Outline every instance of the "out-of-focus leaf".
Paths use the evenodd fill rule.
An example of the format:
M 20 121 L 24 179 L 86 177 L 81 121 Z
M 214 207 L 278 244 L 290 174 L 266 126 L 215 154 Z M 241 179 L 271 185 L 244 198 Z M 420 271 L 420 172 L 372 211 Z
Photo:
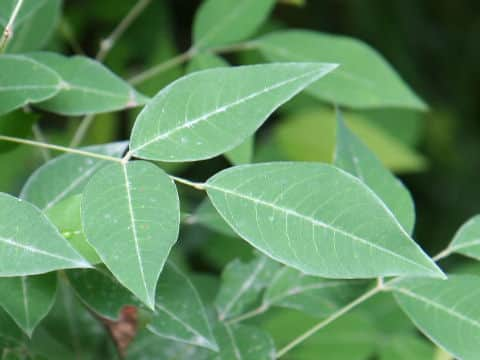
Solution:
M 448 252 L 455 252 L 471 257 L 475 259 L 480 260 L 480 215 L 476 215 L 464 224 L 457 232 L 448 248 Z
M 32 113 L 28 113 L 21 111 L 16 111 L 4 115 L 0 117 L 0 134 L 13 137 L 28 138 L 32 132 L 32 126 L 38 117 Z M 0 152 L 4 152 L 9 151 L 20 145 L 12 142 L 0 142 Z

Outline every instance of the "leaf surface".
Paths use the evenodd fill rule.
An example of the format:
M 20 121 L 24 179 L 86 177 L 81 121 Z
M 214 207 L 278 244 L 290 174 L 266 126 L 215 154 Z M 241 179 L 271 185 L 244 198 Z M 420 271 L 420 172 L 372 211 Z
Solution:
M 25 184 L 21 192 L 20 197 L 31 202 L 43 210 L 47 210 L 70 196 L 78 194 L 82 192 L 84 187 L 93 174 L 110 163 L 109 161 L 94 158 L 90 158 L 75 154 L 64 154 L 47 162 L 37 169 L 29 178 Z M 83 150 L 116 157 L 120 157 L 127 148 L 127 142 L 113 143 L 83 148 Z
M 60 269 L 73 268 L 83 268 L 90 267 L 89 263 L 85 261 L 61 235 L 43 213 L 31 204 L 3 193 L 0 194 L 0 276 L 16 276 L 40 274 Z
M 327 164 L 278 162 L 262 164 L 237 166 L 223 171 L 210 178 L 206 184 L 207 193 L 216 208 L 233 229 L 250 244 L 269 256 L 307 274 L 337 278 L 365 278 L 392 275 L 413 275 L 443 277 L 443 273 L 410 237 L 396 219 L 375 194 L 358 179 L 339 169 Z
M 160 277 L 157 288 L 155 311 L 151 321 L 147 326 L 148 330 L 159 336 L 181 342 L 207 348 L 218 352 L 218 347 L 210 326 L 206 311 L 197 291 L 188 277 L 179 270 L 175 265 L 168 263 L 165 267 Z
M 334 164 L 344 170 L 357 177 L 361 180 L 376 193 L 402 225 L 407 232 L 411 234 L 413 230 L 415 219 L 415 210 L 413 200 L 409 192 L 399 179 L 395 178 L 394 175 L 387 170 L 370 150 L 349 130 L 343 120 L 341 113 L 337 113 L 337 140 Z
M 43 109 L 64 115 L 82 115 L 114 111 L 146 104 L 147 98 L 137 92 L 127 83 L 97 61 L 81 56 L 66 57 L 55 53 L 39 52 L 28 55 L 33 59 L 57 72 L 62 80 L 61 90 L 56 96 L 37 105 Z
M 222 274 L 222 284 L 215 300 L 215 305 L 217 309 L 219 320 L 224 320 L 241 314 L 259 299 L 261 291 L 267 286 L 276 271 L 281 265 L 264 256 L 260 256 L 247 263 L 243 263 L 239 260 L 235 260 L 226 266 Z
M 82 215 L 83 227 L 89 243 L 93 246 L 104 263 L 118 280 L 153 310 L 155 302 L 155 290 L 158 278 L 171 248 L 178 238 L 180 214 L 177 190 L 171 179 L 159 168 L 151 163 L 140 161 L 135 161 L 125 164 L 113 163 L 97 172 L 91 179 L 85 188 L 82 203 Z
M 138 158 L 165 161 L 191 161 L 211 158 L 234 148 L 255 132 L 274 110 L 297 93 L 335 68 L 333 64 L 299 63 L 244 66 L 232 68 L 219 68 L 193 73 L 176 81 L 158 93 L 139 115 L 132 132 L 130 151 Z
M 448 280 L 418 279 L 407 279 L 396 281 L 391 285 L 394 291 L 396 300 L 419 329 L 435 343 L 448 351 L 456 357 L 467 360 L 477 358 L 480 351 L 480 309 L 478 305 L 480 298 L 480 290 L 478 286 L 480 277 L 469 275 L 451 275 Z
M 228 44 L 246 39 L 253 34 L 269 15 L 275 4 L 275 0 L 206 0 L 200 7 L 195 17 L 193 29 L 194 48 L 201 49 L 215 47 Z
M 361 41 L 346 37 L 303 30 L 288 30 L 268 34 L 254 41 L 255 44 L 264 56 L 270 61 L 305 62 L 319 61 L 326 62 L 333 62 L 341 64 L 338 70 L 330 75 L 323 81 L 310 87 L 308 92 L 320 99 L 340 105 L 357 108 L 394 107 L 402 107 L 420 110 L 425 110 L 426 106 L 405 83 L 379 53 Z
M 37 61 L 20 55 L 0 55 L 0 115 L 4 114 L 28 104 L 40 102 L 52 97 L 59 92 L 61 84 L 61 79 L 58 74 L 48 67 L 43 65 Z
M 449 249 L 454 252 L 459 253 L 471 257 L 475 259 L 480 260 L 480 215 L 476 215 L 468 221 L 458 230 L 449 246 Z
M 23 330 L 27 335 L 31 336 L 34 330 L 39 323 L 49 312 L 55 300 L 57 277 L 55 273 L 49 273 L 40 275 L 16 277 L 0 278 L 0 287 L 1 291 L 0 304 Z

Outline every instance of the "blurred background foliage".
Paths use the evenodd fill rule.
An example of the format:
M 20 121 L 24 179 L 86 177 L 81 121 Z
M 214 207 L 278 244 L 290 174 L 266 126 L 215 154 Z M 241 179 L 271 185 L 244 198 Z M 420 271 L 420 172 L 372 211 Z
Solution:
M 416 239 L 431 255 L 443 248 L 450 240 L 457 228 L 480 208 L 480 31 L 480 2 L 473 0 L 304 0 L 279 0 L 271 20 L 260 32 L 287 27 L 309 29 L 355 37 L 368 43 L 382 54 L 411 86 L 430 106 L 429 112 L 423 113 L 392 109 L 347 112 L 346 117 L 350 126 L 406 184 L 413 194 L 417 211 Z M 253 155 L 248 144 L 235 154 L 229 154 L 228 159 L 238 162 L 253 160 L 258 161 L 286 159 L 290 160 L 331 161 L 335 137 L 333 110 L 306 95 L 301 95 L 280 109 L 256 136 Z M 189 49 L 192 19 L 199 2 L 193 0 L 169 1 L 153 0 L 149 7 L 122 37 L 106 59 L 106 65 L 122 77 L 126 78 Z M 106 37 L 134 4 L 135 0 L 66 0 L 47 48 L 69 54 L 82 53 L 94 57 L 102 37 Z M 182 246 L 188 249 L 196 267 L 218 270 L 234 256 L 249 257 L 251 253 L 243 244 L 225 233 L 212 232 L 205 228 L 187 226 L 182 233 Z M 30 172 L 42 162 L 42 154 L 36 149 L 22 146 L 7 148 L 1 143 L 0 165 L 3 170 L 0 179 L 0 190 L 16 194 Z M 127 138 L 137 111 L 129 111 L 97 116 L 83 144 L 101 143 Z M 42 112 L 23 116 L 22 124 L 32 124 L 37 118 L 49 141 L 60 144 L 68 144 L 80 118 L 68 119 Z M 227 158 L 219 157 L 199 164 L 164 164 L 167 170 L 194 179 L 203 180 L 228 164 Z M 153 95 L 166 85 L 186 72 L 201 68 L 201 64 L 185 64 L 171 69 L 139 85 L 138 89 L 148 95 Z M 231 64 L 262 62 L 261 56 L 253 51 L 228 55 L 225 59 Z M 201 200 L 196 193 L 183 189 L 192 203 L 184 203 L 185 211 L 190 214 Z M 0 118 L 0 133 L 9 133 L 7 118 Z M 208 216 L 208 211 L 204 213 L 189 216 L 187 223 L 195 223 L 199 216 Z M 31 136 L 30 125 L 21 129 L 25 137 Z

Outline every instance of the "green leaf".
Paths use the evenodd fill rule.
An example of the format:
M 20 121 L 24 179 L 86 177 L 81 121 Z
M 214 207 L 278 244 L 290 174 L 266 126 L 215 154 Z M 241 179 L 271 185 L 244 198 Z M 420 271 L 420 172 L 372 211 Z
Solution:
M 379 360 L 409 360 L 413 359 L 418 360 L 435 360 L 434 353 L 434 347 L 427 342 L 421 339 L 416 335 L 393 335 L 395 336 L 389 337 L 387 341 L 382 342 L 379 354 Z
M 161 337 L 218 351 L 218 347 L 215 339 L 212 333 L 205 309 L 197 291 L 187 276 L 171 263 L 167 263 L 160 277 L 157 288 L 155 307 L 156 311 L 147 327 L 148 330 Z
M 38 115 L 31 113 L 27 113 L 19 110 L 14 112 L 9 113 L 0 117 L 0 134 L 9 136 L 13 137 L 26 138 L 30 137 L 32 133 L 32 127 L 38 117 Z M 0 153 L 9 151 L 19 146 L 21 144 L 10 142 L 0 142 Z
M 95 249 L 104 263 L 119 281 L 153 310 L 156 284 L 161 271 L 172 246 L 177 241 L 180 217 L 178 194 L 172 180 L 158 167 L 150 163 L 142 161 L 136 161 L 125 164 L 112 164 L 98 171 L 91 179 L 85 188 L 82 203 L 82 215 L 83 227 L 88 241 Z
M 334 112 L 321 107 L 300 111 L 284 118 L 274 127 L 273 138 L 274 143 L 270 146 L 278 146 L 283 160 L 331 162 L 334 156 L 335 148 L 335 137 L 336 121 Z M 381 128 L 374 125 L 373 121 L 358 113 L 344 113 L 346 123 L 349 128 L 380 160 L 386 167 L 395 172 L 412 172 L 424 170 L 426 165 L 426 159 Z M 323 141 L 318 141 L 320 136 Z
M 218 314 L 218 318 L 222 321 L 237 316 L 241 314 L 258 300 L 261 292 L 269 283 L 273 275 L 280 266 L 279 264 L 264 256 L 260 256 L 247 263 L 236 260 L 227 265 L 222 274 L 222 281 L 220 289 L 215 300 L 215 304 Z
M 196 13 L 193 28 L 193 40 L 195 49 L 202 49 L 221 46 L 244 40 L 251 36 L 268 17 L 275 4 L 275 0 L 205 0 Z
M 0 278 L 0 287 L 1 291 L 0 302 L 0 306 L 3 307 L 28 336 L 31 336 L 35 328 L 48 313 L 53 305 L 55 300 L 57 277 L 55 273 L 50 273 L 41 275 L 16 277 Z
M 191 161 L 211 158 L 234 148 L 255 132 L 274 110 L 297 93 L 335 68 L 332 64 L 309 63 L 291 64 L 274 64 L 211 69 L 191 74 L 176 81 L 157 94 L 142 111 L 137 119 L 132 132 L 130 150 L 136 157 L 153 160 L 174 161 Z
M 463 359 L 477 359 L 480 352 L 480 343 L 479 339 L 480 329 L 480 309 L 478 305 L 480 298 L 478 287 L 480 277 L 468 275 L 453 275 L 442 281 L 430 279 L 407 279 L 395 281 L 390 285 L 394 290 L 396 299 L 402 308 L 421 331 L 435 343 L 450 352 L 456 357 Z
M 57 24 L 61 9 L 61 0 L 24 0 L 20 9 L 19 15 L 16 20 L 14 26 L 14 35 L 7 45 L 7 52 L 13 52 L 18 53 L 35 50 L 41 48 L 51 36 Z M 3 28 L 8 20 L 3 15 L 10 14 L 17 0 L 3 0 L 0 4 L 0 24 Z
M 198 223 L 202 225 L 215 232 L 217 232 L 227 236 L 236 237 L 236 234 L 231 228 L 219 214 L 218 212 L 213 206 L 211 202 L 208 198 L 205 198 L 200 204 L 195 211 L 193 217 L 193 223 Z
M 187 73 L 214 68 L 223 67 L 228 67 L 229 65 L 224 59 L 212 53 L 207 52 L 201 53 L 195 56 L 189 64 L 187 68 Z M 248 138 L 242 143 L 233 149 L 225 153 L 226 158 L 234 165 L 238 165 L 252 162 L 254 143 L 253 136 Z
M 70 285 L 74 288 L 81 301 L 91 310 L 102 317 L 114 321 L 118 320 L 122 308 L 127 305 L 140 306 L 140 302 L 126 289 L 120 284 L 116 280 L 106 269 L 101 267 L 94 269 L 69 270 L 67 273 Z
M 330 280 L 312 276 L 308 276 L 294 269 L 287 267 L 283 267 L 277 271 L 275 275 L 271 278 L 270 283 L 263 296 L 262 306 L 265 310 L 272 306 L 276 306 L 294 309 L 319 317 L 325 317 L 333 313 L 353 300 L 365 292 L 367 283 L 363 281 Z
M 215 328 L 215 336 L 219 344 L 220 349 L 219 353 L 209 357 L 209 360 L 222 360 L 226 359 L 247 360 L 271 360 L 275 359 L 275 349 L 274 344 L 269 334 L 258 328 L 252 326 L 238 325 L 230 325 L 226 323 L 219 323 Z
M 31 202 L 40 208 L 45 210 L 49 209 L 64 199 L 82 192 L 84 187 L 93 174 L 100 169 L 110 163 L 109 161 L 91 158 L 75 154 L 64 154 L 49 161 L 40 167 L 31 175 L 21 191 L 20 197 Z M 129 145 L 125 142 L 118 142 L 109 144 L 87 147 L 83 150 L 116 157 L 120 157 Z
M 4 114 L 28 104 L 43 101 L 50 98 L 59 92 L 61 85 L 61 79 L 56 72 L 36 61 L 27 57 L 18 55 L 0 55 L 0 115 Z
M 413 200 L 409 192 L 402 183 L 387 170 L 376 157 L 346 126 L 340 112 L 337 113 L 337 141 L 335 155 L 335 165 L 344 170 L 357 177 L 375 192 L 393 214 L 408 233 L 411 234 L 413 230 L 415 221 L 415 210 Z
M 254 43 L 265 57 L 270 61 L 305 62 L 333 62 L 341 64 L 338 70 L 331 74 L 323 82 L 309 87 L 308 92 L 320 99 L 340 105 L 357 108 L 392 107 L 403 107 L 421 110 L 425 110 L 426 106 L 403 81 L 379 53 L 366 44 L 352 38 L 302 30 L 291 30 L 272 33 L 255 40 Z
M 480 261 L 480 215 L 476 215 L 468 221 L 458 230 L 453 239 L 447 250 L 451 252 L 459 253 L 473 258 Z
M 131 86 L 98 62 L 88 58 L 80 56 L 66 57 L 55 53 L 39 52 L 30 54 L 29 57 L 56 71 L 62 79 L 61 89 L 56 96 L 38 105 L 40 108 L 64 115 L 78 115 L 91 114 L 114 111 L 144 105 L 148 99 L 134 90 Z
M 74 248 L 78 252 L 91 264 L 97 264 L 101 262 L 101 260 L 98 255 L 92 247 L 87 241 L 82 227 L 81 216 L 81 195 L 75 195 L 62 200 L 44 212 L 46 215 L 59 230 L 66 240 L 67 239 Z
M 24 341 L 24 335 L 20 329 L 8 314 L 7 312 L 0 307 L 0 350 L 7 347 L 13 347 L 18 345 L 22 345 Z
M 29 203 L 0 192 L 0 276 L 16 276 L 40 274 L 60 269 L 73 268 L 87 268 L 91 266 L 74 250 L 42 212 Z
M 443 273 L 410 237 L 377 196 L 358 179 L 341 170 L 327 164 L 278 162 L 274 163 L 238 166 L 223 171 L 208 180 L 206 184 L 207 192 L 215 207 L 235 231 L 252 245 L 269 256 L 307 274 L 337 278 L 363 278 L 393 275 L 415 275 L 443 277 Z

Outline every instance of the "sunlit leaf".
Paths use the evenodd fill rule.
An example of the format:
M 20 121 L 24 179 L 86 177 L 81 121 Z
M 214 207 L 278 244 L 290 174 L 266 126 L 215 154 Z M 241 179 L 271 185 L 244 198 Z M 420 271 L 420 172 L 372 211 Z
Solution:
M 85 188 L 82 203 L 82 219 L 87 240 L 95 249 L 104 263 L 118 280 L 152 309 L 155 303 L 154 297 L 158 278 L 172 246 L 177 240 L 180 216 L 178 195 L 172 180 L 158 167 L 150 163 L 142 161 L 137 161 L 124 164 L 116 163 L 103 168 L 94 175 Z
M 223 171 L 210 178 L 206 184 L 207 192 L 215 207 L 238 234 L 252 245 L 269 256 L 308 274 L 338 278 L 364 278 L 391 275 L 415 275 L 443 277 L 443 273 L 410 237 L 396 219 L 375 194 L 358 179 L 341 170 L 326 164 L 281 162 L 238 166 Z
M 195 17 L 193 28 L 193 40 L 195 48 L 200 49 L 215 47 L 232 43 L 246 39 L 253 34 L 266 19 L 270 13 L 275 3 L 275 0 L 206 0 L 200 7 Z
M 90 267 L 89 263 L 85 261 L 61 235 L 44 214 L 33 205 L 4 193 L 0 193 L 0 276 L 16 276 L 40 274 L 59 269 L 74 268 L 83 268 Z
M 70 58 L 54 53 L 40 52 L 31 54 L 29 57 L 57 72 L 62 80 L 61 90 L 53 98 L 37 105 L 43 109 L 65 115 L 76 115 L 100 113 L 134 107 L 145 104 L 148 99 L 136 92 L 131 86 L 98 62 L 86 57 L 76 56 Z
M 361 41 L 351 38 L 303 30 L 289 30 L 268 34 L 254 41 L 256 46 L 269 61 L 303 62 L 333 62 L 341 64 L 338 70 L 331 74 L 323 82 L 309 87 L 308 92 L 321 99 L 337 104 L 357 108 L 386 107 L 403 107 L 421 110 L 425 110 L 426 106 L 405 83 L 379 53 Z
M 291 63 L 211 69 L 191 74 L 176 81 L 158 93 L 154 98 L 142 111 L 136 121 L 131 138 L 130 151 L 137 157 L 154 160 L 173 161 L 190 161 L 210 158 L 232 149 L 244 141 L 248 136 L 252 135 L 276 108 L 309 85 L 334 69 L 336 65 L 326 64 L 299 64 Z
M 395 297 L 402 308 L 421 331 L 434 342 L 451 353 L 456 357 L 463 359 L 476 359 L 480 351 L 480 309 L 478 305 L 480 298 L 480 292 L 478 286 L 480 282 L 480 277 L 469 275 L 452 275 L 446 280 L 420 279 L 405 279 L 394 281 L 391 285 L 395 293 Z
M 50 98 L 59 92 L 61 85 L 61 79 L 57 73 L 48 67 L 35 60 L 19 55 L 0 55 L 0 115 L 11 111 L 31 103 L 36 103 Z
M 459 253 L 471 257 L 475 259 L 480 260 L 480 214 L 473 217 L 462 226 L 455 235 L 454 238 L 449 246 L 449 251 Z

